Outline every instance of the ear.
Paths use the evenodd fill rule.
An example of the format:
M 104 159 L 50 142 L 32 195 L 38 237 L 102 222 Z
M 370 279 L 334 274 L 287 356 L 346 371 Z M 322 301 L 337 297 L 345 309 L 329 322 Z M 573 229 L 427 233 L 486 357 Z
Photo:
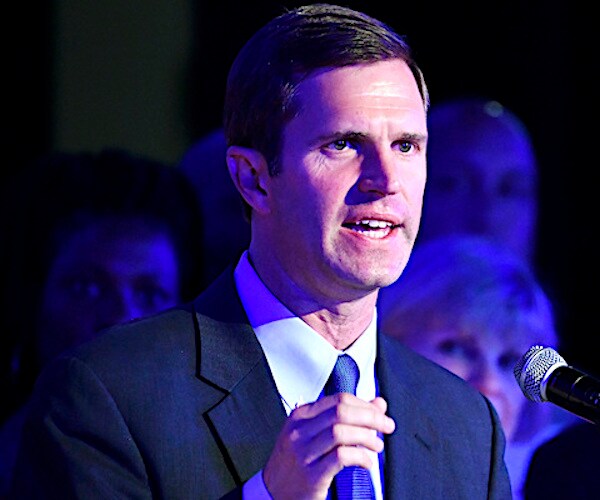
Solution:
M 227 151 L 226 160 L 229 172 L 234 184 L 243 198 L 253 210 L 259 213 L 267 213 L 269 209 L 268 179 L 269 175 L 267 162 L 262 153 L 254 149 L 237 146 L 230 146 Z

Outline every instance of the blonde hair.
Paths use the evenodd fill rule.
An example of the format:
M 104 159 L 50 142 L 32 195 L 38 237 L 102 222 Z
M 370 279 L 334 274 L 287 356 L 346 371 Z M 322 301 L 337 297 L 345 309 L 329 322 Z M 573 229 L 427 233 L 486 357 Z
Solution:
M 439 327 L 474 329 L 507 337 L 516 336 L 528 338 L 531 344 L 540 343 L 554 347 L 558 342 L 552 305 L 548 296 L 527 264 L 505 249 L 483 237 L 451 235 L 416 245 L 405 271 L 396 282 L 380 291 L 378 302 L 378 314 L 381 330 L 385 333 L 392 333 L 401 340 L 414 335 L 421 335 L 424 330 Z

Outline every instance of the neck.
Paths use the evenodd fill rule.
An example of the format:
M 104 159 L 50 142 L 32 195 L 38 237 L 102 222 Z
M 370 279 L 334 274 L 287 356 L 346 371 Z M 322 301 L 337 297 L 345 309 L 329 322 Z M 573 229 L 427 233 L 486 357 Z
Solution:
M 288 274 L 274 261 L 272 257 L 264 261 L 250 249 L 249 254 L 250 262 L 261 279 L 273 295 L 293 313 L 329 342 L 334 347 L 339 350 L 347 349 L 366 329 L 373 319 L 378 290 L 368 291 L 348 290 L 344 296 L 336 296 L 330 292 L 335 287 L 331 287 L 321 293 L 299 283 Z
M 374 302 L 369 301 L 368 303 L 351 305 L 347 303 L 344 304 L 334 310 L 328 309 L 322 309 L 299 317 L 322 336 L 334 347 L 339 350 L 344 350 L 354 343 L 359 336 L 365 331 L 373 319 L 374 307 Z

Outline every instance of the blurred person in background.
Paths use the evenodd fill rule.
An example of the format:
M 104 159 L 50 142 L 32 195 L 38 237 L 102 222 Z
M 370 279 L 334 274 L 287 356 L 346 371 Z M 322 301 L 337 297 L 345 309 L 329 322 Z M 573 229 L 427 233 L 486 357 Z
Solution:
M 193 144 L 178 163 L 178 167 L 189 180 L 196 192 L 200 213 L 203 219 L 202 243 L 204 251 L 203 268 L 204 286 L 212 281 L 233 261 L 237 261 L 243 250 L 248 246 L 250 239 L 250 225 L 244 216 L 241 198 L 230 177 L 225 159 L 227 147 L 223 129 L 220 128 L 208 133 Z
M 423 214 L 417 244 L 448 234 L 473 234 L 485 236 L 508 248 L 532 265 L 535 258 L 539 203 L 538 186 L 538 166 L 532 139 L 522 120 L 513 112 L 497 101 L 477 96 L 466 96 L 432 103 L 428 116 L 428 178 L 424 198 Z
M 49 361 L 65 350 L 96 337 L 107 327 L 160 312 L 196 295 L 200 290 L 202 255 L 200 236 L 201 222 L 197 213 L 195 195 L 184 176 L 173 167 L 120 150 L 105 150 L 98 153 L 53 153 L 42 157 L 18 177 L 5 198 L 4 267 L 2 327 L 4 424 L 0 431 L 0 494 L 6 491 L 18 445 L 26 402 L 39 372 Z
M 502 246 L 482 236 L 448 235 L 416 246 L 402 277 L 395 283 L 381 290 L 378 301 L 379 323 L 382 331 L 464 379 L 489 398 L 497 410 L 507 438 L 506 460 L 515 499 L 522 498 L 523 482 L 531 454 L 537 445 L 556 433 L 563 426 L 575 420 L 566 410 L 528 401 L 515 381 L 513 370 L 516 363 L 532 344 L 556 346 L 558 342 L 554 321 L 552 304 L 526 262 Z

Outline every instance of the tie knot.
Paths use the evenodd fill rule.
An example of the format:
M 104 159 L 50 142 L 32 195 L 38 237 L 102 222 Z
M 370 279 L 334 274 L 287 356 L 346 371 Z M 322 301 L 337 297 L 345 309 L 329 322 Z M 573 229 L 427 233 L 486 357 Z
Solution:
M 329 395 L 340 392 L 347 392 L 352 394 L 356 394 L 356 389 L 359 377 L 359 369 L 356 363 L 351 356 L 344 354 L 338 357 L 337 359 L 331 375 L 325 386 L 325 394 Z

